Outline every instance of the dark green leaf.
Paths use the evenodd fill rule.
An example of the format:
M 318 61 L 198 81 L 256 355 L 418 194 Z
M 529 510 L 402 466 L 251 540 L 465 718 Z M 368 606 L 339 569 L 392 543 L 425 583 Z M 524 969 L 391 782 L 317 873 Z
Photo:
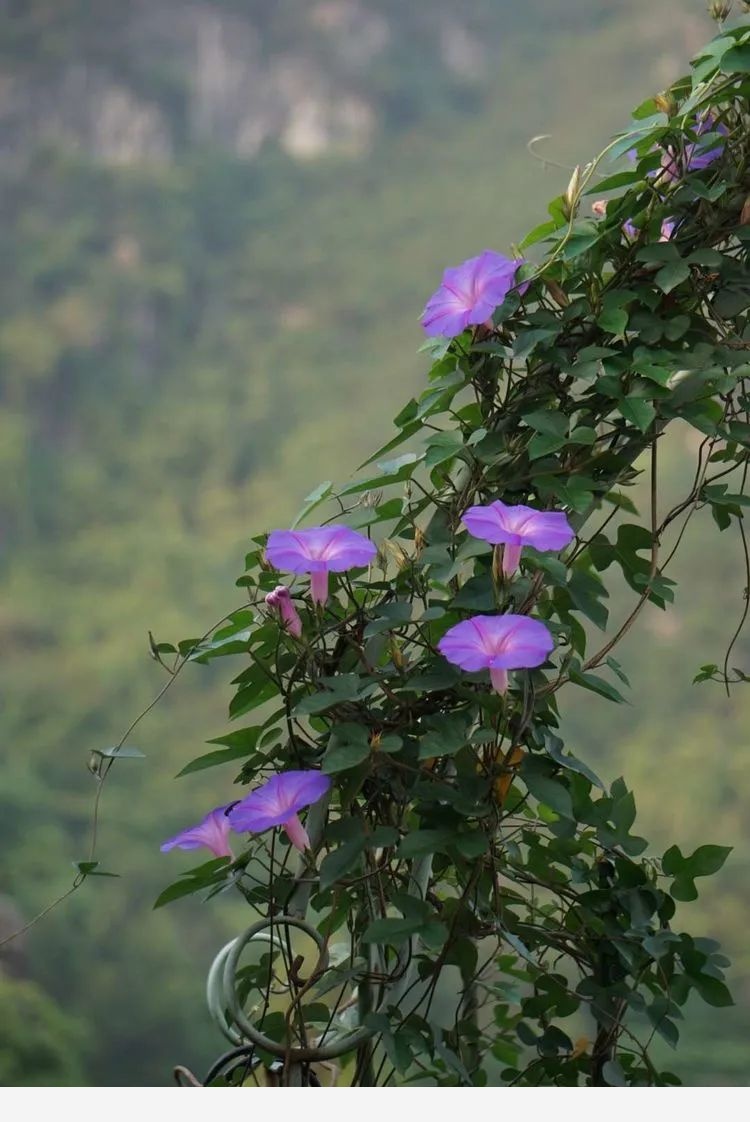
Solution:
M 603 311 L 599 316 L 597 320 L 597 324 L 610 334 L 617 335 L 623 335 L 627 327 L 629 318 L 627 311 L 621 308 L 611 308 Z
M 703 974 L 696 977 L 691 975 L 690 980 L 693 986 L 705 1003 L 715 1007 L 725 1007 L 735 1005 L 732 996 L 725 983 L 715 978 Z
M 386 918 L 374 920 L 363 934 L 362 941 L 366 943 L 373 943 L 386 944 L 397 947 L 405 942 L 419 931 L 424 925 L 424 920 L 421 916 L 408 918 L 402 917 Z
M 75 868 L 81 873 L 83 877 L 94 876 L 114 878 L 118 878 L 121 874 L 116 874 L 99 869 L 99 861 L 82 861 L 73 863 Z
M 200 892 L 223 878 L 217 877 L 204 878 L 188 875 L 166 888 L 158 897 L 152 908 L 157 909 L 179 898 Z M 222 858 L 222 862 L 229 866 L 230 858 Z
M 358 675 L 349 673 L 321 679 L 322 684 L 328 688 L 307 696 L 297 703 L 295 710 L 296 715 L 312 715 L 324 712 L 333 706 L 353 700 L 359 696 L 363 684 Z
M 320 867 L 320 886 L 323 891 L 328 888 L 357 865 L 365 847 L 366 837 L 362 836 L 346 842 L 326 856 Z
M 683 261 L 682 260 L 667 263 L 657 274 L 655 278 L 655 282 L 662 291 L 668 293 L 685 281 L 689 279 L 690 275 L 690 267 Z
M 402 839 L 398 851 L 401 858 L 410 858 L 419 857 L 439 852 L 445 852 L 448 845 L 457 840 L 455 835 L 449 831 L 426 829 L 411 832 Z
M 239 759 L 246 758 L 252 750 L 243 746 L 214 751 L 194 759 L 183 768 L 174 778 L 180 777 Z
M 254 683 L 239 690 L 230 702 L 229 710 L 230 717 L 234 718 L 244 715 L 263 704 L 278 693 L 278 688 L 273 681 L 267 679 L 260 682 Z
M 651 402 L 639 397 L 629 396 L 620 401 L 619 406 L 623 416 L 645 433 L 656 415 L 656 409 Z
M 432 435 L 427 443 L 427 452 L 425 458 L 425 464 L 426 468 L 432 468 L 454 458 L 463 450 L 464 446 L 461 432 L 447 431 Z
M 533 797 L 564 818 L 573 819 L 574 815 L 570 793 L 560 780 L 554 778 L 541 766 L 542 762 L 531 756 L 525 756 L 520 768 L 520 775 Z
M 604 679 L 587 672 L 577 671 L 572 668 L 569 672 L 570 679 L 576 684 L 612 701 L 625 704 L 626 700 L 620 692 L 612 685 Z
M 745 44 L 731 47 L 723 54 L 720 60 L 719 65 L 722 72 L 728 74 L 741 73 L 750 73 L 750 44 Z
M 349 769 L 364 761 L 370 756 L 371 750 L 367 730 L 362 726 L 354 723 L 347 722 L 335 726 L 331 733 L 327 750 L 323 759 L 322 771 L 327 774 L 332 774 Z

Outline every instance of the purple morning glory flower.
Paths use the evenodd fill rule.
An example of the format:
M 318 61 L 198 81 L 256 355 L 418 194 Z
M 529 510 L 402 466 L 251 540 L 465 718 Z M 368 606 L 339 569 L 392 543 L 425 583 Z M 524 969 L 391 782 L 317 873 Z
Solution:
M 674 219 L 669 218 L 663 221 L 661 225 L 660 236 L 659 240 L 662 242 L 669 241 L 679 223 Z M 640 232 L 631 219 L 627 219 L 622 225 L 622 232 L 629 241 L 635 241 L 638 237 Z M 596 200 L 592 205 L 592 212 L 596 217 L 601 218 L 606 216 L 607 200 Z
M 260 833 L 277 826 L 284 828 L 293 846 L 302 851 L 310 848 L 309 837 L 298 816 L 298 811 L 317 801 L 330 789 L 331 779 L 317 770 L 286 771 L 273 776 L 265 783 L 254 790 L 235 806 L 229 815 L 231 828 L 237 832 Z
M 724 143 L 723 142 L 708 150 L 702 149 L 696 144 L 691 144 L 686 147 L 687 171 L 701 170 L 709 166 L 722 156 L 724 149 Z M 708 113 L 699 120 L 695 131 L 698 137 L 708 133 L 717 133 L 727 137 L 728 129 L 722 124 L 717 122 L 713 114 Z
M 269 536 L 266 548 L 266 555 L 271 564 L 277 569 L 290 572 L 311 574 L 311 591 L 313 602 L 317 604 L 325 604 L 328 596 L 328 575 L 329 571 L 338 572 L 369 565 L 377 553 L 376 546 L 365 536 L 346 526 L 330 526 L 296 530 L 275 530 Z
M 667 242 L 671 239 L 678 224 L 675 219 L 667 219 L 662 222 L 659 241 L 662 242 Z
M 230 823 L 226 813 L 231 803 L 214 809 L 199 823 L 182 831 L 161 845 L 161 851 L 166 852 L 176 848 L 191 850 L 206 847 L 217 857 L 234 857 L 228 842 Z
M 678 180 L 687 172 L 704 169 L 720 158 L 724 150 L 723 142 L 707 150 L 695 142 L 685 144 L 684 156 L 672 147 L 667 147 L 663 152 L 661 159 L 661 170 L 653 171 L 648 173 L 658 185 L 662 181 L 674 182 Z M 710 133 L 716 133 L 727 137 L 729 129 L 717 120 L 711 111 L 695 118 L 695 132 L 698 137 Z M 630 150 L 627 157 L 632 161 L 638 160 L 637 150 Z
M 478 256 L 467 260 L 457 267 L 445 269 L 440 286 L 427 302 L 421 322 L 427 336 L 440 336 L 453 337 L 461 333 L 467 326 L 485 323 L 502 303 L 515 284 L 516 273 L 524 261 L 520 259 L 512 260 L 492 250 L 485 250 Z
M 674 219 L 666 219 L 661 223 L 659 242 L 665 242 L 670 241 L 679 223 Z M 635 241 L 641 233 L 631 220 L 626 220 L 622 228 L 624 233 L 628 240 Z
M 622 231 L 628 240 L 636 240 L 639 234 L 639 230 L 629 218 L 622 225 Z M 592 213 L 598 218 L 602 218 L 606 217 L 608 200 L 595 200 L 592 204 Z M 635 157 L 635 153 L 629 153 L 629 156 Z
M 292 600 L 289 588 L 284 585 L 279 585 L 265 596 L 265 604 L 273 610 L 278 610 L 283 627 L 295 638 L 300 638 L 302 634 L 302 621 Z
M 448 630 L 438 644 L 438 649 L 447 660 L 467 671 L 489 670 L 492 683 L 497 693 L 504 694 L 508 689 L 508 669 L 530 668 L 541 665 L 555 646 L 552 635 L 542 622 L 523 615 L 509 614 L 493 616 L 479 615 L 458 624 Z
M 684 156 L 669 146 L 661 158 L 662 178 L 674 182 L 687 172 L 705 169 L 721 157 L 724 151 L 724 141 L 709 149 L 696 142 L 685 144 Z M 717 122 L 713 114 L 709 113 L 696 120 L 695 132 L 698 137 L 710 133 L 717 133 L 724 136 L 728 136 L 728 129 L 722 124 Z
M 486 506 L 477 505 L 468 509 L 463 516 L 463 521 L 472 536 L 496 545 L 503 544 L 503 572 L 509 576 L 515 572 L 519 564 L 522 548 L 527 545 L 541 551 L 560 551 L 572 541 L 576 535 L 562 512 L 539 511 L 524 505 L 508 506 L 498 500 Z

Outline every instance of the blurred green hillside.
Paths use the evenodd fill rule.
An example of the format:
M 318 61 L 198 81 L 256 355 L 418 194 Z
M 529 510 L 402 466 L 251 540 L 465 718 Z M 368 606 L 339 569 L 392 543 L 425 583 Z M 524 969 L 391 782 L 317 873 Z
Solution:
M 0 889 L 29 919 L 71 881 L 71 861 L 86 859 L 94 783 L 85 766 L 92 749 L 112 744 L 164 682 L 147 653 L 147 631 L 165 640 L 199 634 L 243 599 L 234 586 L 250 536 L 285 523 L 316 482 L 345 476 L 390 434 L 390 420 L 424 377 L 418 315 L 444 268 L 488 247 L 504 250 L 539 219 L 570 173 L 531 158 L 526 141 L 540 133 L 552 134 L 542 151 L 567 166 L 584 160 L 627 120 L 629 108 L 682 72 L 687 56 L 713 33 L 701 0 L 559 1 L 337 0 L 151 1 L 8 0 L 0 5 L 0 253 L 0 642 L 3 651 L 0 720 Z M 27 934 L 17 981 L 0 986 L 7 1082 L 52 1082 L 149 1085 L 168 1082 L 176 1061 L 202 1071 L 222 1044 L 203 1007 L 204 976 L 214 952 L 246 922 L 242 908 L 225 898 L 151 911 L 156 894 L 188 863 L 183 854 L 159 855 L 159 842 L 227 796 L 231 776 L 212 771 L 173 781 L 175 773 L 226 727 L 227 669 L 190 668 L 132 738 L 148 758 L 119 764 L 103 795 L 99 858 L 122 879 L 92 881 Z M 700 663 L 719 661 L 742 605 L 744 578 L 740 544 L 706 519 L 694 521 L 686 541 L 675 610 L 651 615 L 622 658 L 633 680 L 632 709 L 593 700 L 567 716 L 572 746 L 609 778 L 625 773 L 640 802 L 641 832 L 659 842 L 732 844 L 736 852 L 685 921 L 723 940 L 734 956 L 737 1009 L 698 1016 L 671 1066 L 687 1082 L 748 1083 L 750 960 L 747 949 L 750 769 L 745 761 L 749 706 L 741 691 L 727 701 L 717 685 L 690 685 Z M 669 471 L 675 489 L 689 466 L 691 434 L 676 431 L 669 441 Z M 38 1018 L 40 1047 L 29 1055 L 23 1024 Z M 627 614 L 628 595 L 612 588 L 612 619 Z M 739 642 L 732 661 L 747 668 L 747 642 Z M 64 1026 L 69 1045 L 56 1051 L 48 1043 Z

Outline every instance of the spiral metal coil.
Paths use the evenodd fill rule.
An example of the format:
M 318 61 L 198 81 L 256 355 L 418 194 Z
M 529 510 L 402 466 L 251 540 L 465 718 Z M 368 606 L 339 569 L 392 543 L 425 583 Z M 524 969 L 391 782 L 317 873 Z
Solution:
M 257 921 L 241 935 L 224 946 L 213 961 L 207 980 L 207 1002 L 210 1013 L 225 1037 L 237 1047 L 249 1042 L 269 1053 L 284 1059 L 288 1064 L 325 1062 L 357 1049 L 371 1037 L 374 1031 L 363 1025 L 328 1043 L 292 1048 L 267 1036 L 254 1025 L 247 1015 L 238 994 L 237 976 L 241 956 L 246 947 L 253 942 L 280 943 L 282 929 L 294 928 L 301 931 L 315 942 L 319 957 L 315 973 L 324 971 L 329 963 L 326 943 L 322 935 L 305 920 L 291 915 L 281 915 Z M 291 989 L 291 978 L 284 987 Z

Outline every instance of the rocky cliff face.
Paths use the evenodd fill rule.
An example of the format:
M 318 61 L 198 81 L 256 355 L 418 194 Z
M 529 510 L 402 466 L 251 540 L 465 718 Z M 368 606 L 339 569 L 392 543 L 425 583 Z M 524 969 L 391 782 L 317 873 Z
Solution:
M 392 55 L 429 50 L 434 62 L 460 87 L 480 82 L 486 60 L 481 37 L 441 0 L 407 16 L 388 0 L 285 0 L 271 5 L 223 0 L 134 0 L 117 4 L 99 0 L 112 9 L 104 29 L 100 17 L 92 30 L 83 2 L 32 0 L 15 4 L 7 0 L 0 6 L 0 30 L 4 59 L 0 59 L 0 157 L 18 158 L 39 144 L 63 145 L 109 165 L 170 163 L 185 147 L 208 145 L 251 160 L 266 142 L 274 142 L 295 159 L 310 159 L 326 154 L 358 156 L 371 146 L 383 114 L 377 75 L 398 71 Z

